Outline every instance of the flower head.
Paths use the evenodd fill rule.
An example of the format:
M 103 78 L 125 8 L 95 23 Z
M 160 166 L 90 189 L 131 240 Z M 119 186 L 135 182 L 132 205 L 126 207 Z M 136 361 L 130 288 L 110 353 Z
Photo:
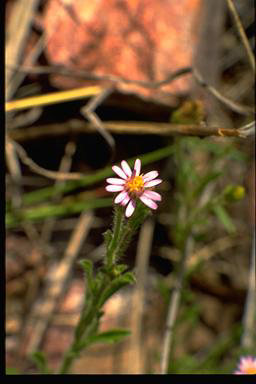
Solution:
M 125 159 L 121 163 L 121 167 L 115 166 L 112 167 L 113 171 L 121 178 L 109 178 L 106 180 L 109 184 L 106 188 L 107 191 L 112 192 L 119 192 L 114 201 L 116 204 L 120 204 L 127 207 L 125 213 L 126 217 L 130 217 L 133 213 L 135 209 L 136 203 L 136 199 L 138 198 L 146 205 L 152 209 L 157 209 L 156 201 L 161 201 L 161 197 L 158 193 L 151 190 L 151 188 L 161 183 L 163 180 L 155 178 L 159 175 L 157 171 L 153 171 L 149 172 L 144 175 L 140 173 L 141 169 L 141 162 L 139 158 L 135 162 L 133 172 Z
M 241 358 L 238 366 L 238 370 L 237 370 L 233 373 L 238 374 L 256 374 L 256 357 L 249 356 L 247 357 L 243 357 Z

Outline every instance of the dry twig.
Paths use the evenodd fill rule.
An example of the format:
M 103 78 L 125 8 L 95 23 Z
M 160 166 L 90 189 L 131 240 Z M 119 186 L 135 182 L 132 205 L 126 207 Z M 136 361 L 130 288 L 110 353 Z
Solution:
M 109 146 L 112 152 L 111 159 L 113 159 L 115 148 L 115 142 L 111 134 L 106 130 L 105 126 L 95 112 L 96 108 L 111 94 L 113 90 L 110 88 L 105 88 L 107 89 L 102 89 L 102 92 L 91 99 L 80 111 L 81 114 L 90 121 L 92 125 L 100 134 L 105 140 Z
M 255 60 L 254 55 L 247 37 L 245 32 L 241 21 L 237 11 L 234 4 L 233 0 L 226 0 L 227 2 L 228 7 L 233 17 L 235 24 L 235 25 L 240 36 L 242 42 L 247 54 L 253 73 L 255 74 Z
M 13 83 L 13 73 L 9 68 L 9 64 L 13 62 L 17 66 L 20 61 L 21 56 L 35 10 L 40 0 L 32 0 L 28 1 L 24 0 L 19 0 L 14 4 L 10 20 L 7 31 L 7 39 L 5 59 L 6 63 L 5 82 L 5 97 L 7 101 L 12 97 L 18 85 L 15 81 Z M 14 183 L 14 190 L 12 202 L 14 206 L 18 206 L 21 201 L 20 197 L 22 193 L 20 182 L 21 180 L 21 169 L 15 149 L 12 143 L 8 142 L 6 154 L 7 165 Z
M 39 166 L 29 157 L 24 149 L 16 142 L 12 141 L 12 143 L 15 147 L 15 148 L 23 163 L 27 165 L 30 169 L 36 173 L 48 178 L 59 180 L 78 180 L 85 176 L 84 175 L 80 173 L 68 173 L 48 170 Z M 6 140 L 10 141 L 10 138 Z
M 214 87 L 208 84 L 205 81 L 202 77 L 198 70 L 195 67 L 193 70 L 193 74 L 195 79 L 198 83 L 200 85 L 204 88 L 217 99 L 232 110 L 240 114 L 245 115 L 252 115 L 254 112 L 254 108 L 249 107 L 238 103 L 226 97 L 219 91 Z
M 59 167 L 59 173 L 68 173 L 71 167 L 72 163 L 72 157 L 74 154 L 76 149 L 76 145 L 73 141 L 69 141 L 66 145 L 64 154 Z M 44 221 L 41 232 L 41 238 L 44 243 L 48 243 L 50 240 L 51 234 L 54 227 L 56 223 L 56 218 L 48 218 L 48 219 Z M 56 194 L 53 198 L 53 201 L 56 202 L 58 201 L 60 196 Z M 60 180 L 56 180 L 55 185 L 62 183 L 64 182 Z
M 114 134 L 149 135 L 171 136 L 174 135 L 188 135 L 204 137 L 210 136 L 229 137 L 246 137 L 254 133 L 255 121 L 236 129 L 229 129 L 222 127 L 213 127 L 205 125 L 190 124 L 192 125 L 152 122 L 148 122 L 118 121 L 105 121 L 104 126 L 106 130 Z M 94 133 L 95 129 L 93 125 L 79 120 L 71 120 L 63 124 L 52 124 L 34 127 L 26 127 L 26 129 L 13 130 L 9 134 L 10 139 L 20 142 L 24 142 L 28 140 L 32 140 L 39 139 L 46 136 L 57 136 L 72 133 Z
M 18 85 L 20 84 L 12 81 L 13 72 L 10 70 L 9 65 L 15 63 L 16 66 L 20 61 L 21 56 L 28 34 L 33 17 L 36 9 L 39 3 L 39 0 L 19 0 L 14 4 L 7 32 L 7 37 L 8 37 L 6 49 L 6 74 L 5 78 L 6 84 L 6 100 L 9 100 L 13 95 Z
M 142 330 L 144 307 L 147 272 L 151 248 L 154 229 L 154 222 L 149 218 L 143 225 L 141 229 L 137 248 L 136 261 L 136 265 L 135 267 L 137 283 L 132 297 L 131 320 L 131 327 L 132 331 L 131 340 L 131 351 L 132 355 L 130 359 L 130 365 L 131 373 L 136 374 L 144 374 L 145 356 L 146 351 L 144 347 Z
M 94 214 L 86 212 L 87 213 L 82 213 L 72 234 L 64 256 L 57 266 L 51 271 L 48 282 L 48 286 L 45 293 L 44 300 L 32 313 L 30 317 L 32 324 L 28 322 L 28 327 L 27 331 L 31 333 L 32 336 L 26 349 L 26 353 L 30 354 L 38 349 L 49 322 L 63 291 L 64 287 L 71 272 L 73 264 L 90 229 Z
M 174 332 L 174 328 L 177 316 L 181 296 L 181 292 L 185 273 L 186 267 L 186 263 L 189 255 L 191 251 L 193 240 L 192 236 L 189 236 L 185 243 L 184 249 L 182 253 L 180 264 L 180 268 L 176 283 L 174 287 L 169 307 L 168 306 L 168 311 L 166 324 L 164 338 L 163 351 L 161 363 L 161 373 L 165 375 L 168 371 L 170 349 L 172 345 L 173 336 Z
M 164 80 L 153 82 L 137 81 L 111 75 L 103 75 L 101 76 L 89 73 L 85 71 L 75 71 L 60 67 L 52 67 L 47 67 L 46 73 L 59 73 L 66 76 L 74 76 L 89 80 L 97 80 L 102 81 L 107 80 L 113 82 L 111 83 L 120 82 L 131 83 L 142 87 L 156 89 L 170 83 L 179 77 L 188 74 L 192 74 L 198 83 L 205 88 L 220 101 L 232 110 L 238 113 L 246 115 L 251 115 L 255 112 L 253 108 L 239 104 L 229 99 L 223 95 L 214 87 L 207 84 L 196 67 L 185 67 L 169 75 Z M 37 105 L 49 104 L 51 99 L 51 94 L 31 98 L 8 102 L 6 104 L 6 111 L 11 110 L 27 108 Z M 103 88 L 98 86 L 93 86 L 65 92 L 76 92 L 78 99 L 85 92 L 87 96 L 97 95 L 102 92 Z M 36 73 L 44 73 L 44 67 L 39 67 L 39 69 L 33 68 L 26 69 L 27 72 Z M 53 102 L 58 102 L 57 98 L 56 96 Z M 61 102 L 61 94 L 59 100 Z M 90 94 L 91 90 L 93 94 Z M 63 96 L 64 92 L 62 92 Z

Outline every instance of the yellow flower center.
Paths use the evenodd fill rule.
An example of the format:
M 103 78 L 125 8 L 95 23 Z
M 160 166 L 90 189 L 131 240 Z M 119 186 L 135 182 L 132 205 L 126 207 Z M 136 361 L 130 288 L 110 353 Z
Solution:
M 248 374 L 256 374 L 256 367 L 255 366 L 252 366 L 248 367 L 245 369 L 245 373 Z
M 142 176 L 136 176 L 130 180 L 126 183 L 126 187 L 129 193 L 130 192 L 140 192 L 142 191 L 144 186 L 144 182 Z

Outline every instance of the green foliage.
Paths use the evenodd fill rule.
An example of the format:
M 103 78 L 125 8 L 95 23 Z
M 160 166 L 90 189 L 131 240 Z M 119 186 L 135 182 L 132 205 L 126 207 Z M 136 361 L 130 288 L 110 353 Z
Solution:
M 111 230 L 109 228 L 103 235 L 105 244 L 107 248 L 109 247 L 110 243 L 112 240 L 113 235 Z
M 243 198 L 245 194 L 244 186 L 228 185 L 222 190 L 218 190 L 218 181 L 225 176 L 225 169 L 224 165 L 227 160 L 232 159 L 240 162 L 246 160 L 241 152 L 237 150 L 232 142 L 225 143 L 211 140 L 212 139 L 201 139 L 193 137 L 176 138 L 174 145 L 174 159 L 176 166 L 176 193 L 174 197 L 175 206 L 174 211 L 176 219 L 174 227 L 172 229 L 172 238 L 177 248 L 181 250 L 183 247 L 186 239 L 192 232 L 195 240 L 199 232 L 201 237 L 207 232 L 213 215 L 218 219 L 225 230 L 230 234 L 235 233 L 235 226 L 228 212 L 228 204 Z M 197 154 L 203 155 L 206 160 L 203 164 L 198 163 Z M 211 185 L 211 194 L 206 192 Z
M 130 331 L 125 329 L 112 329 L 112 330 L 100 333 L 90 338 L 89 339 L 89 344 L 96 343 L 114 343 L 122 341 L 124 338 L 130 335 Z
M 93 279 L 93 271 L 92 264 L 89 260 L 84 260 L 80 263 L 84 270 L 87 282 L 87 288 L 84 303 L 79 322 L 75 330 L 74 340 L 70 348 L 64 357 L 63 361 L 59 370 L 59 373 L 67 373 L 70 369 L 73 360 L 78 357 L 83 350 L 93 343 L 102 342 L 117 342 L 130 334 L 127 330 L 111 330 L 103 333 L 99 333 L 100 320 L 104 313 L 102 308 L 108 299 L 119 290 L 123 287 L 128 284 L 134 283 L 135 279 L 131 272 L 122 273 L 128 267 L 124 265 L 116 266 L 114 267 L 117 277 L 113 277 L 113 273 L 104 266 L 97 272 L 95 277 Z
M 23 221 L 31 221 L 33 222 L 38 221 L 52 217 L 58 217 L 70 215 L 93 210 L 99 208 L 107 207 L 111 206 L 113 202 L 111 198 L 90 198 L 92 199 L 81 200 L 81 201 L 74 199 L 67 202 L 62 201 L 57 204 L 50 203 L 27 208 L 16 209 L 7 211 L 6 216 L 6 224 L 7 228 L 12 228 L 17 226 Z
M 18 375 L 22 373 L 17 369 L 18 368 L 13 367 L 6 367 L 6 375 Z
M 212 211 L 214 212 L 216 216 L 223 225 L 223 226 L 229 234 L 234 234 L 236 230 L 235 225 L 234 225 L 232 220 L 225 208 L 221 204 L 217 204 L 212 207 Z
M 116 262 L 118 255 L 117 256 L 117 251 L 120 247 L 120 239 L 122 235 L 124 228 L 125 224 L 124 211 L 123 207 L 119 205 L 116 205 L 114 209 L 113 228 L 112 227 L 111 238 L 110 236 L 110 232 L 108 236 L 110 237 L 105 240 L 107 240 L 106 247 L 107 252 L 106 253 L 105 263 L 107 266 L 107 268 L 111 267 Z
M 175 178 L 175 189 L 174 200 L 170 202 L 173 220 L 170 230 L 170 234 L 175 245 L 182 255 L 190 237 L 195 241 L 204 241 L 214 226 L 216 227 L 216 218 L 220 225 L 230 236 L 236 233 L 236 227 L 229 212 L 230 204 L 238 201 L 244 197 L 245 193 L 244 187 L 240 185 L 233 185 L 228 183 L 223 187 L 224 181 L 228 177 L 229 165 L 231 159 L 233 167 L 237 167 L 237 162 L 243 162 L 247 159 L 240 151 L 235 148 L 234 142 L 220 140 L 202 139 L 191 137 L 181 137 L 175 139 L 174 146 Z M 230 355 L 230 365 L 224 360 L 236 346 L 240 343 L 241 327 L 235 326 L 226 335 L 222 336 L 209 348 L 195 356 L 184 355 L 177 359 L 170 355 L 169 373 L 180 373 L 184 374 L 201 373 L 232 373 L 234 369 L 234 359 Z M 198 265 L 184 272 L 183 290 L 181 296 L 182 305 L 179 311 L 177 320 L 174 325 L 173 341 L 170 354 L 174 354 L 175 347 L 183 343 L 186 338 L 192 336 L 194 331 L 198 329 L 200 321 L 200 309 L 196 300 L 187 287 L 190 275 L 195 272 Z M 162 282 L 159 287 L 165 299 L 170 298 L 170 287 L 166 287 Z M 186 323 L 186 331 L 181 327 Z M 179 333 L 180 328 L 184 331 Z
M 87 289 L 88 289 L 92 292 L 93 292 L 95 288 L 96 282 L 97 281 L 93 280 L 93 266 L 91 260 L 88 260 L 84 259 L 79 261 L 80 266 L 82 267 L 85 273 L 86 280 L 87 284 Z
M 138 198 L 136 202 L 136 207 L 135 211 L 131 217 L 127 220 L 122 233 L 120 237 L 120 241 L 118 247 L 117 254 L 118 260 L 122 257 L 126 250 L 134 235 L 138 230 L 141 225 L 145 220 L 147 216 L 151 214 L 151 213 L 150 209 L 143 204 Z
M 213 171 L 211 172 L 206 174 L 201 177 L 198 181 L 193 191 L 192 196 L 192 197 L 196 198 L 201 195 L 201 194 L 205 189 L 209 183 L 216 180 L 221 176 L 223 175 L 223 172 L 217 171 Z
M 178 374 L 212 374 L 231 373 L 234 371 L 236 362 L 238 360 L 236 356 L 230 353 L 231 349 L 233 351 L 239 343 L 241 335 L 241 325 L 235 325 L 230 331 L 220 336 L 210 347 L 200 352 L 200 355 L 196 356 L 185 355 L 178 359 L 171 359 L 170 367 L 168 372 Z M 175 338 L 175 344 L 182 342 L 179 336 Z M 191 335 L 196 328 L 196 326 L 190 328 L 190 333 Z M 225 356 L 229 356 L 228 361 L 223 359 Z M 239 352 L 238 356 L 241 355 L 241 348 L 239 348 Z M 191 311 L 188 307 L 186 311 Z
M 47 374 L 51 373 L 50 368 L 49 370 L 47 360 L 45 356 L 42 352 L 38 351 L 35 351 L 31 356 L 31 360 L 33 360 L 37 367 L 40 373 L 41 372 L 43 374 Z
M 132 218 L 127 220 L 124 216 L 124 209 L 120 206 L 115 207 L 114 212 L 113 227 L 104 234 L 106 249 L 106 254 L 103 265 L 95 272 L 91 260 L 81 260 L 79 263 L 83 270 L 85 275 L 86 288 L 84 296 L 84 302 L 79 321 L 75 329 L 73 342 L 64 357 L 58 372 L 62 374 L 68 373 L 73 362 L 85 348 L 94 343 L 102 342 L 107 343 L 112 343 L 120 341 L 129 335 L 129 331 L 122 329 L 114 329 L 101 333 L 99 331 L 100 322 L 101 318 L 104 314 L 103 308 L 106 301 L 123 287 L 127 285 L 135 283 L 135 275 L 131 272 L 127 271 L 128 265 L 118 263 L 134 234 L 145 219 L 149 211 L 143 208 L 138 204 Z M 35 352 L 32 357 L 40 372 L 45 374 L 50 372 L 48 368 L 45 356 L 40 352 Z
M 126 285 L 135 283 L 135 278 L 132 272 L 126 272 L 126 273 L 113 279 L 109 284 L 103 291 L 99 300 L 98 305 L 101 306 L 114 294 L 119 290 Z
M 127 220 L 124 216 L 124 208 L 121 206 L 115 206 L 114 213 L 113 224 L 112 229 L 105 232 L 104 237 L 106 249 L 106 255 L 104 259 L 104 263 L 94 275 L 92 262 L 88 260 L 81 260 L 80 264 L 84 271 L 86 282 L 86 292 L 84 298 L 84 304 L 78 324 L 75 330 L 74 341 L 65 355 L 62 363 L 59 369 L 59 373 L 63 374 L 69 371 L 73 361 L 83 350 L 93 343 L 102 342 L 110 343 L 117 342 L 130 335 L 128 330 L 116 329 L 101 333 L 99 332 L 100 320 L 104 313 L 103 308 L 106 301 L 122 288 L 127 285 L 135 283 L 135 278 L 132 272 L 127 271 L 128 267 L 124 264 L 118 264 L 119 261 L 134 234 L 145 219 L 149 211 L 140 206 L 142 205 L 138 204 L 132 217 Z

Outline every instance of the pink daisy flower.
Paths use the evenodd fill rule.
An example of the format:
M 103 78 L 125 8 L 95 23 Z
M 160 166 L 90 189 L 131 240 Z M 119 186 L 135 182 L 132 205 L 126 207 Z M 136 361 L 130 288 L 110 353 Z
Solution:
M 256 357 L 249 356 L 247 357 L 243 357 L 241 358 L 238 366 L 238 370 L 237 370 L 233 373 L 238 374 L 256 374 Z
M 106 181 L 110 184 L 105 188 L 109 192 L 120 192 L 115 198 L 114 202 L 123 206 L 127 206 L 125 213 L 126 217 L 130 217 L 133 213 L 135 209 L 136 203 L 136 199 L 138 198 L 146 205 L 152 209 L 157 209 L 158 205 L 157 205 L 156 201 L 161 201 L 161 195 L 156 192 L 152 191 L 151 188 L 161 183 L 163 180 L 155 178 L 159 175 L 157 171 L 153 171 L 149 172 L 144 175 L 140 173 L 141 171 L 141 162 L 139 158 L 135 162 L 133 172 L 125 159 L 121 163 L 121 167 L 113 166 L 112 169 L 120 178 L 108 178 Z

